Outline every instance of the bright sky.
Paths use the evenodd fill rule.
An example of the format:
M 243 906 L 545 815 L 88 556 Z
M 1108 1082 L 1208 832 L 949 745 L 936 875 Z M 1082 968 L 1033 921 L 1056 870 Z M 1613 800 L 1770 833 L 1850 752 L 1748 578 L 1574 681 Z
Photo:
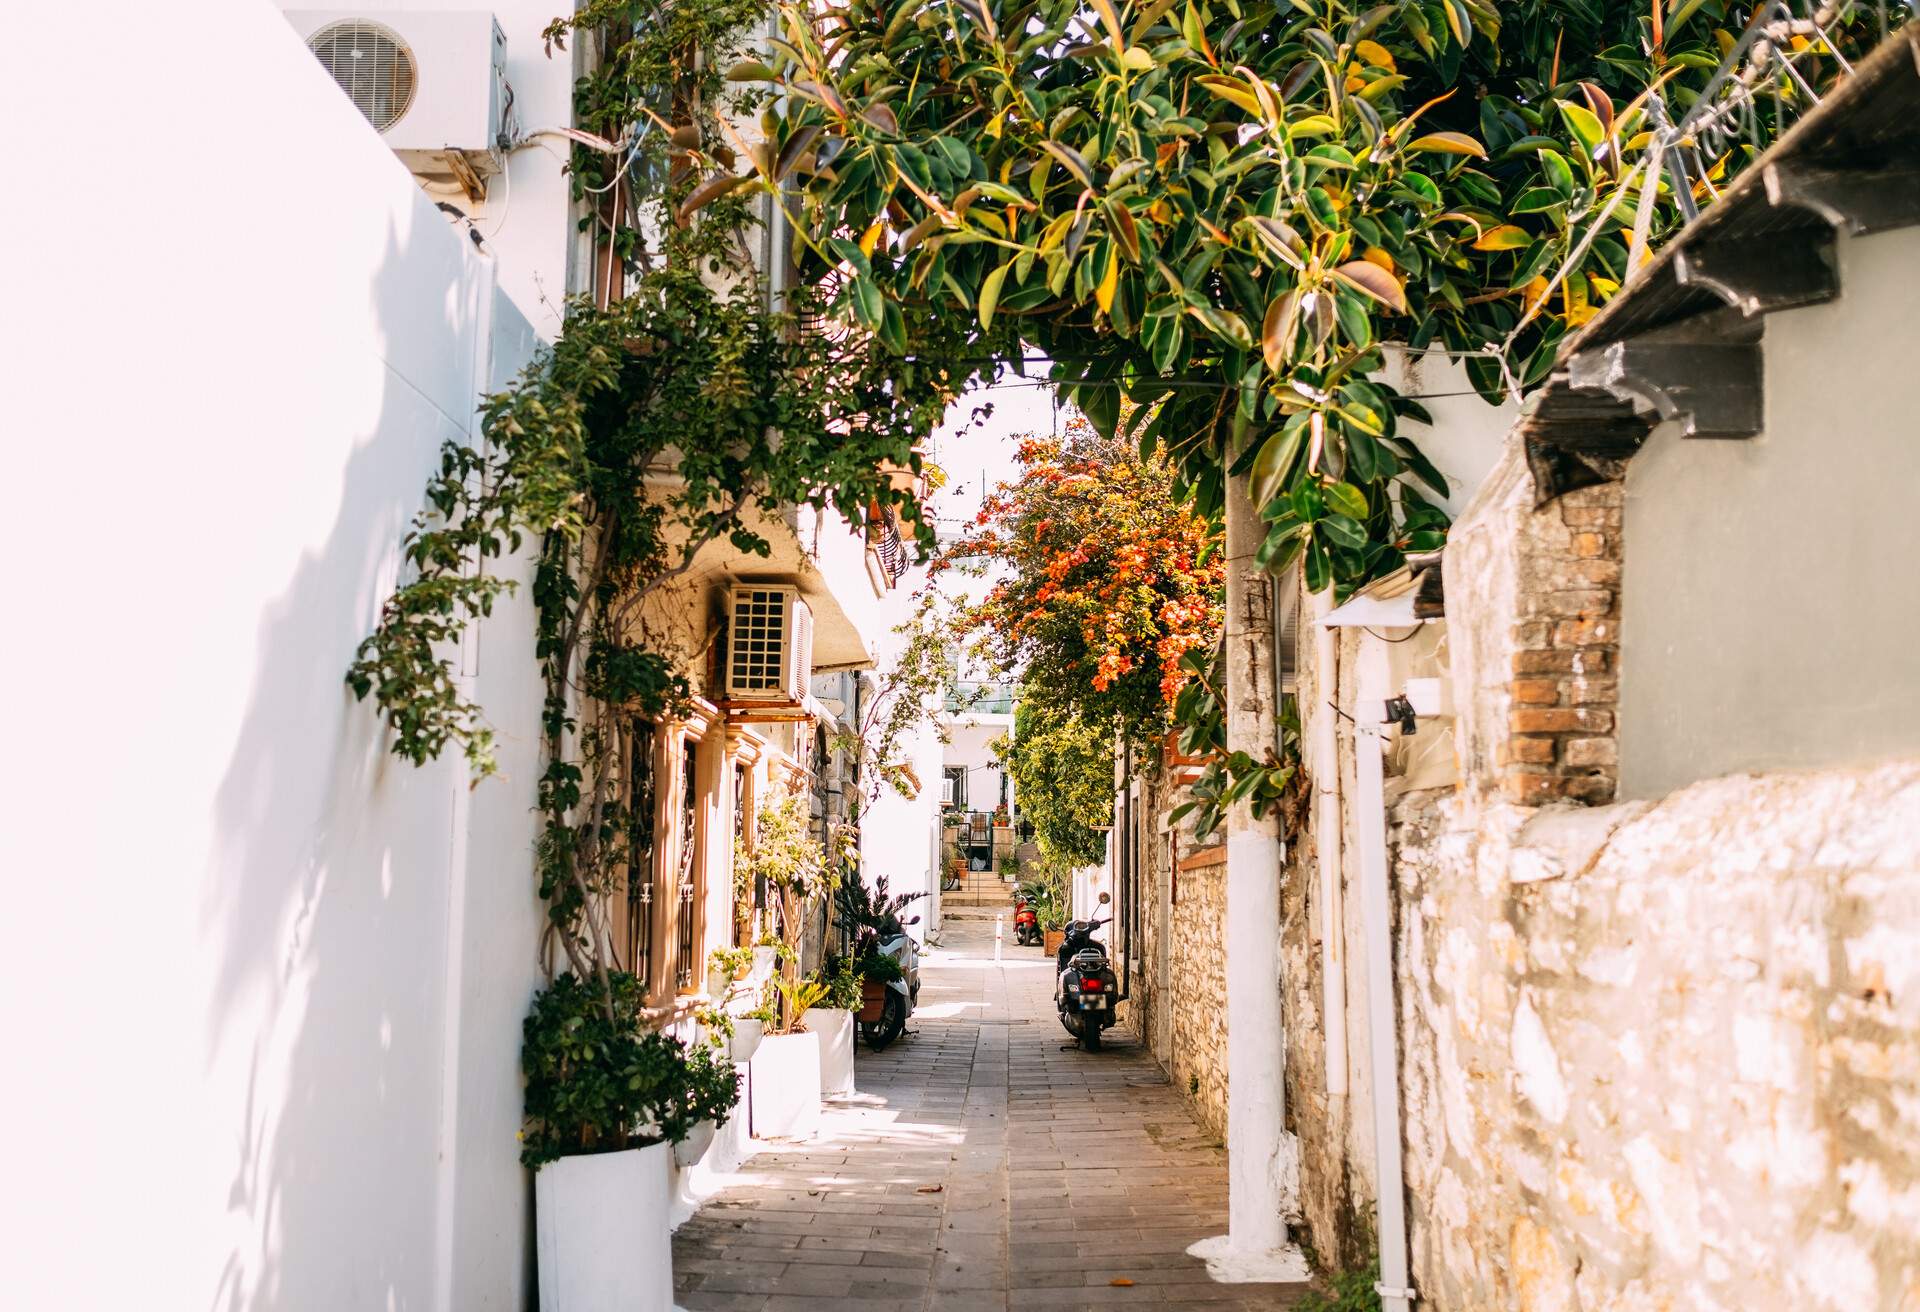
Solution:
M 999 384 L 975 389 L 964 395 L 935 439 L 932 459 L 948 473 L 948 484 L 935 496 L 931 507 L 939 527 L 945 530 L 970 523 L 982 504 L 985 491 L 1013 475 L 1020 436 L 1055 432 L 1054 389 L 1044 381 L 1045 364 L 1028 365 L 1028 378 L 1007 374 Z M 978 427 L 965 429 L 975 407 L 990 402 L 994 413 Z

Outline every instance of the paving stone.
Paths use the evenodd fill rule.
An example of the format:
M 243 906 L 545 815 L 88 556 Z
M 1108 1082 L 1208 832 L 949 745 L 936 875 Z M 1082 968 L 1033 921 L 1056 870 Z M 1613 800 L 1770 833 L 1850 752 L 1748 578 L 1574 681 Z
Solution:
M 1097 1055 L 1072 1049 L 1052 1013 L 1050 964 L 1038 950 L 1005 947 L 1002 965 L 992 962 L 991 923 L 953 920 L 946 946 L 923 959 L 922 1011 L 903 1040 L 881 1054 L 859 1051 L 856 1094 L 828 1102 L 816 1138 L 762 1151 L 675 1236 L 677 1298 L 686 1312 L 1005 1312 L 1205 1305 L 1207 1312 L 1289 1307 L 1305 1285 L 1220 1285 L 1185 1250 L 1189 1243 L 1225 1229 L 1226 1155 L 1200 1128 L 1149 1056 L 1117 1030 Z

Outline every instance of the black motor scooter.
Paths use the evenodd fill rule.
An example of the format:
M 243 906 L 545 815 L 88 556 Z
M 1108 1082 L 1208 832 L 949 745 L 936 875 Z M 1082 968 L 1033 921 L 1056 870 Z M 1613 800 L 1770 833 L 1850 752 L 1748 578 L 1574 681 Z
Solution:
M 1068 922 L 1057 958 L 1056 1002 L 1063 1026 L 1088 1052 L 1100 1050 L 1102 1031 L 1114 1023 L 1118 989 L 1106 948 L 1092 938 L 1095 929 L 1112 922 L 1110 918 Z M 1104 892 L 1099 899 L 1104 906 L 1110 899 Z

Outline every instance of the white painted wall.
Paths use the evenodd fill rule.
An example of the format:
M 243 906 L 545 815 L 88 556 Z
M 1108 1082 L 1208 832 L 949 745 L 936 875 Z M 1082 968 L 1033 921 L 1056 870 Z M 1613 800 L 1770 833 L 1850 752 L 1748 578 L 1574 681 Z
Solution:
M 449 228 L 264 0 L 208 0 L 191 25 L 193 76 L 181 76 L 179 14 L 168 6 L 112 5 L 84 42 L 86 95 L 73 95 L 75 64 L 24 11 L 0 18 L 0 76 L 18 113 L 0 239 L 10 261 L 0 331 L 10 498 L 0 540 L 14 573 L 0 673 L 6 688 L 0 859 L 11 895 L 0 941 L 11 1072 L 0 1106 L 14 1134 L 0 1216 L 10 1253 L 8 1305 L 71 1309 L 517 1308 L 527 1303 L 528 1182 L 517 1164 L 519 1025 L 534 984 L 538 909 L 529 874 L 538 695 L 524 596 L 507 603 L 468 653 L 502 741 L 505 776 L 470 793 L 458 761 L 418 771 L 389 756 L 376 717 L 343 687 L 344 668 L 399 573 L 397 547 L 443 439 L 467 431 L 476 394 L 519 367 L 535 339 L 483 260 Z
M 1920 748 L 1920 611 L 1911 563 L 1920 555 L 1920 522 L 1913 513 L 1920 416 L 1909 390 L 1915 343 L 1911 298 L 1920 231 L 1907 229 L 1840 243 L 1841 296 L 1834 302 L 1768 316 L 1765 339 L 1765 433 L 1746 441 L 1683 440 L 1663 425 L 1628 466 L 1622 595 L 1619 791 L 1624 798 L 1653 798 L 1691 781 L 1731 772 L 1835 765 L 1909 754 Z
M 943 754 L 943 768 L 961 767 L 967 770 L 966 810 L 991 812 L 999 805 L 1002 779 L 1005 773 L 991 745 L 1012 733 L 1014 717 L 1002 714 L 984 715 L 962 714 L 954 716 Z M 1014 789 L 1010 779 L 1006 787 L 1009 805 L 1014 803 Z
M 492 179 L 485 201 L 474 205 L 456 188 L 437 187 L 433 196 L 467 212 L 498 262 L 500 286 L 544 339 L 557 336 L 566 295 L 588 289 L 591 251 L 567 217 L 572 212 L 567 178 L 563 172 L 569 149 L 564 139 L 535 137 L 509 155 L 505 176 Z M 552 0 L 324 0 L 272 0 L 283 10 L 347 10 L 372 16 L 398 12 L 491 11 L 506 38 L 508 79 L 515 96 L 513 113 L 523 134 L 573 123 L 571 103 L 575 69 L 575 43 L 547 54 L 540 33 L 553 19 L 574 6 Z M 420 51 L 423 77 L 435 74 L 431 51 Z M 379 143 L 380 136 L 363 119 L 356 130 L 370 142 Z

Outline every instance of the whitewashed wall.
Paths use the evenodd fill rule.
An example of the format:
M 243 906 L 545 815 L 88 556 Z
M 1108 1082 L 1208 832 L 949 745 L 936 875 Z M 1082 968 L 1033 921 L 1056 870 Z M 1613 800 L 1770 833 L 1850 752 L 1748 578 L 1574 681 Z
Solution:
M 491 180 L 485 201 L 473 203 L 455 189 L 439 188 L 434 196 L 471 214 L 473 226 L 499 261 L 499 285 L 544 338 L 557 335 L 566 297 L 589 286 L 592 253 L 587 241 L 564 216 L 569 212 L 568 142 L 556 137 L 529 136 L 525 145 L 510 154 L 505 175 Z M 548 52 L 540 34 L 555 18 L 575 6 L 558 0 L 272 0 L 282 10 L 344 11 L 372 16 L 399 12 L 482 11 L 492 13 L 506 40 L 507 76 L 514 94 L 513 114 L 523 135 L 572 124 L 571 102 L 578 43 Z M 436 75 L 431 51 L 422 50 L 422 76 Z M 381 140 L 373 128 L 362 120 L 355 130 L 372 142 Z
M 207 0 L 184 33 L 177 7 L 109 3 L 78 47 L 50 39 L 41 13 L 0 16 L 0 76 L 17 111 L 0 235 L 9 264 L 0 311 L 8 501 L 0 536 L 13 577 L 0 663 L 6 694 L 0 862 L 11 896 L 0 934 L 10 1071 L 0 1098 L 12 1141 L 0 1210 L 11 1306 L 74 1309 L 514 1308 L 527 1303 L 528 1188 L 517 1161 L 519 1024 L 534 983 L 538 910 L 528 872 L 538 695 L 524 597 L 505 606 L 468 653 L 503 743 L 506 776 L 469 793 L 458 761 L 418 771 L 388 756 L 376 718 L 343 687 L 343 670 L 400 570 L 396 547 L 444 438 L 467 430 L 476 393 L 519 367 L 534 337 L 465 238 L 452 232 L 264 0 Z

